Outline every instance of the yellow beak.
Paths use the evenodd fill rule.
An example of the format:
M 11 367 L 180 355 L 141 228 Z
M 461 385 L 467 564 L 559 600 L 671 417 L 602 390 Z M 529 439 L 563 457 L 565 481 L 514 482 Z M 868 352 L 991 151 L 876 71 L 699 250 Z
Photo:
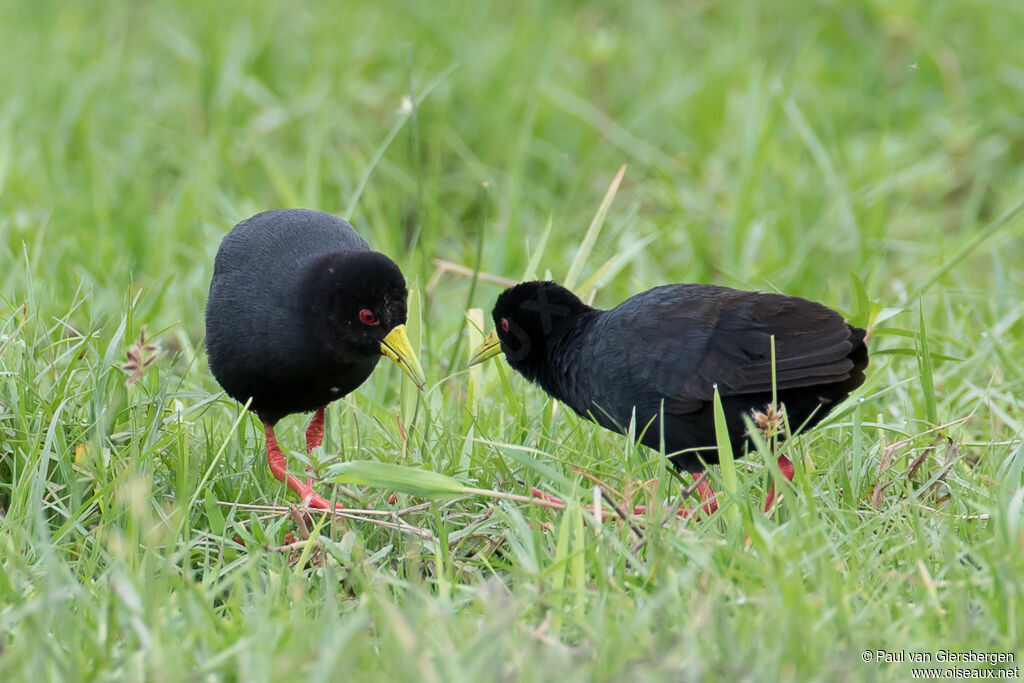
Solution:
M 496 331 L 492 331 L 484 340 L 481 346 L 475 350 L 474 354 L 469 361 L 468 365 L 471 366 L 481 363 L 500 354 L 502 350 Z
M 425 377 L 417 356 L 408 338 L 405 325 L 399 325 L 392 329 L 382 341 L 380 346 L 381 354 L 388 357 L 399 365 L 403 372 L 410 377 L 421 391 L 425 389 Z

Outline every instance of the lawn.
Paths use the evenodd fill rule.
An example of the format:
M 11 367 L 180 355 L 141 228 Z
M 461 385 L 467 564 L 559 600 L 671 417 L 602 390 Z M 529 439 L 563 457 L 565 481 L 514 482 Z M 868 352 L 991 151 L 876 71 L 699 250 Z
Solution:
M 941 660 L 944 652 L 1012 653 L 1009 665 L 958 664 L 987 671 L 1019 667 L 1024 651 L 1024 214 L 1024 7 L 1018 0 L 874 1 L 502 3 L 0 2 L 0 658 L 1 680 L 906 680 L 913 652 Z M 770 517 L 758 509 L 773 475 L 762 452 L 737 461 L 738 484 L 716 515 L 681 520 L 663 506 L 696 501 L 659 455 L 575 416 L 497 361 L 472 374 L 465 368 L 476 332 L 466 310 L 489 310 L 504 281 L 533 275 L 571 281 L 603 308 L 659 283 L 692 281 L 783 292 L 823 301 L 871 329 L 868 382 L 817 430 L 786 443 L 797 476 Z M 203 347 L 203 307 L 219 240 L 234 223 L 259 211 L 283 206 L 318 208 L 347 218 L 374 246 L 400 263 L 412 288 L 410 328 L 429 382 L 421 395 L 390 362 L 329 411 L 325 447 L 312 455 L 323 489 L 341 461 L 386 462 L 447 475 L 467 486 L 523 497 L 422 496 L 353 484 L 335 493 L 353 512 L 338 518 L 289 512 L 296 499 L 267 470 L 261 426 L 213 382 Z M 293 415 L 276 430 L 295 470 L 302 470 L 304 419 Z M 596 477 L 611 500 L 648 506 L 626 525 L 608 507 L 591 513 Z M 127 387 L 126 353 L 134 347 L 152 360 Z M 528 500 L 530 486 L 566 500 L 556 511 Z

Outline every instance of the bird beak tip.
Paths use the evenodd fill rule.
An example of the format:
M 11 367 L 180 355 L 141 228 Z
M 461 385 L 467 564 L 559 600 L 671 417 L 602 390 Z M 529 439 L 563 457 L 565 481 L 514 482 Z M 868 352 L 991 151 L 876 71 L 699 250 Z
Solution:
M 502 351 L 500 341 L 497 336 L 496 331 L 492 331 L 484 340 L 481 346 L 476 349 L 468 362 L 468 366 L 472 367 L 498 355 Z
M 405 324 L 394 327 L 383 339 L 380 346 L 381 354 L 388 357 L 397 364 L 402 370 L 416 385 L 421 391 L 425 390 L 425 375 L 407 334 Z

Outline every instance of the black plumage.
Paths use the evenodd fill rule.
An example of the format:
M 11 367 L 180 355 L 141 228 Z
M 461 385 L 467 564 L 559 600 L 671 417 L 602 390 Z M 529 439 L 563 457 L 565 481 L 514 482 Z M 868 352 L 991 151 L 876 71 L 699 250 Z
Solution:
M 498 344 L 512 367 L 579 414 L 617 432 L 625 432 L 635 412 L 642 444 L 660 449 L 663 434 L 665 451 L 677 466 L 688 471 L 702 470 L 701 460 L 717 463 L 713 408 L 714 387 L 718 386 L 734 451 L 740 454 L 748 437 L 743 415 L 765 410 L 772 400 L 771 338 L 775 337 L 776 381 L 778 396 L 792 429 L 812 427 L 863 381 L 868 360 L 864 330 L 850 326 L 838 313 L 818 303 L 796 297 L 696 284 L 665 285 L 637 294 L 610 310 L 592 309 L 570 291 L 553 282 L 526 282 L 504 291 L 492 309 L 498 342 L 491 345 L 490 356 Z
M 399 267 L 386 256 L 372 250 L 348 223 L 328 213 L 298 209 L 265 211 L 239 223 L 224 238 L 217 254 L 206 310 L 206 343 L 211 371 L 228 395 L 243 403 L 251 399 L 250 407 L 267 427 L 269 455 L 276 476 L 283 481 L 283 456 L 279 464 L 271 452 L 272 426 L 288 413 L 316 411 L 321 436 L 323 406 L 350 393 L 368 378 L 382 355 L 389 355 L 422 387 L 422 371 L 406 337 L 407 287 Z M 320 442 L 308 433 L 307 444 Z

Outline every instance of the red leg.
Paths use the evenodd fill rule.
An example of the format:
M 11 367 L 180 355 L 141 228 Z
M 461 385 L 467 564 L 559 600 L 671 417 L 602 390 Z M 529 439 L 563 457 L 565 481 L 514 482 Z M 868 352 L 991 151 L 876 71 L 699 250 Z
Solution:
M 698 494 L 701 501 L 700 510 L 706 515 L 712 515 L 718 510 L 718 506 L 715 494 L 707 481 L 705 472 L 690 473 L 696 481 Z M 787 456 L 781 455 L 777 461 L 781 473 L 788 481 L 792 481 L 794 474 L 794 466 Z M 563 505 L 562 500 L 555 496 L 545 493 L 532 486 L 530 492 L 535 497 L 559 505 Z M 775 501 L 774 481 L 770 487 L 764 509 L 767 513 Z M 689 517 L 697 513 L 696 509 L 685 507 L 681 507 L 673 512 L 681 517 Z M 634 507 L 633 513 L 639 515 L 645 514 L 646 506 L 638 505 Z
M 560 498 L 544 492 L 535 487 L 531 487 L 530 492 L 534 497 L 559 506 L 564 507 L 564 503 Z M 688 518 L 695 514 L 695 509 L 686 506 L 677 508 L 666 508 L 666 511 L 681 517 Z M 633 515 L 642 515 L 646 514 L 646 506 L 642 504 L 638 504 L 633 506 Z M 589 504 L 583 506 L 589 510 L 593 511 L 593 506 Z
M 672 516 L 672 514 L 687 519 L 693 517 L 700 519 L 697 509 L 686 506 L 681 506 L 677 508 L 666 506 L 665 511 Z M 633 514 L 640 516 L 646 514 L 646 505 L 642 504 L 636 504 L 633 509 Z
M 780 471 L 787 481 L 792 481 L 795 471 L 792 463 L 788 457 L 784 455 L 779 455 L 777 462 Z M 766 499 L 764 510 L 767 513 L 771 508 L 775 501 L 775 486 L 773 481 L 770 486 Z
M 693 476 L 697 483 L 699 497 L 702 503 L 701 508 L 706 515 L 711 515 L 718 510 L 718 504 L 714 493 L 706 479 L 706 472 L 692 473 L 691 471 L 691 476 Z
M 307 454 L 311 454 L 313 449 L 319 447 L 322 443 L 324 435 L 324 415 L 325 407 L 320 407 L 315 412 L 306 431 L 306 446 Z M 312 477 L 308 477 L 306 480 L 306 486 L 312 486 L 313 482 Z M 313 473 L 312 467 L 308 466 L 306 468 L 307 473 Z
M 303 482 L 293 475 L 287 473 L 287 467 L 285 457 L 278 444 L 272 426 L 264 423 L 265 430 L 268 464 L 274 476 L 280 481 L 286 483 L 289 489 L 298 494 L 303 503 L 310 507 L 322 509 L 331 509 L 344 507 L 339 503 L 334 505 L 329 501 L 314 492 L 311 486 Z
M 321 407 L 316 410 L 313 416 L 306 431 L 306 443 L 307 453 L 311 453 L 314 448 L 318 447 L 322 444 L 324 433 L 325 407 Z
M 530 490 L 531 494 L 536 498 L 560 505 L 564 505 L 563 501 L 559 498 L 550 494 L 548 494 L 535 487 L 531 487 Z

